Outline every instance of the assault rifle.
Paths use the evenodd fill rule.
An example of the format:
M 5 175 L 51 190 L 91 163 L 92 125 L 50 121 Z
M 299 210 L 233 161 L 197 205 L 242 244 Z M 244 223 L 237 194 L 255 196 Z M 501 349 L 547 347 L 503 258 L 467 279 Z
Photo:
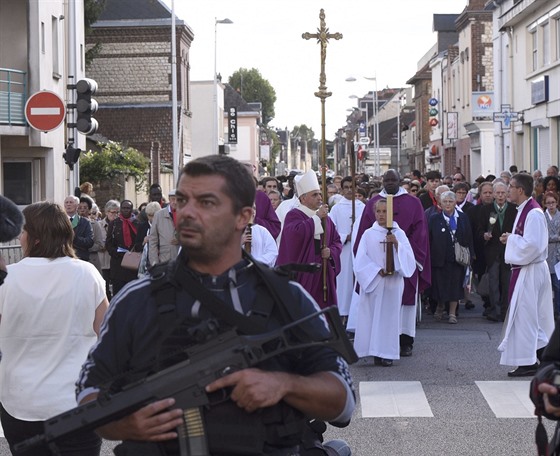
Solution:
M 101 393 L 96 400 L 79 406 L 45 421 L 43 434 L 28 439 L 15 445 L 16 454 L 44 444 L 56 452 L 55 441 L 81 431 L 92 430 L 128 415 L 148 404 L 166 398 L 175 398 L 175 406 L 184 410 L 184 426 L 178 427 L 179 443 L 181 455 L 200 455 L 209 454 L 201 416 L 200 407 L 212 404 L 205 390 L 206 386 L 217 379 L 239 370 L 254 366 L 263 361 L 289 351 L 315 347 L 331 347 L 350 363 L 354 363 L 358 358 L 346 335 L 336 307 L 329 307 L 271 332 L 259 335 L 238 335 L 234 329 L 216 335 L 218 323 L 214 328 L 210 327 L 203 343 L 184 349 L 187 359 L 126 386 L 114 393 Z M 315 317 L 327 321 L 330 334 L 323 340 L 301 340 L 301 334 L 309 335 L 304 330 L 304 324 L 310 324 Z

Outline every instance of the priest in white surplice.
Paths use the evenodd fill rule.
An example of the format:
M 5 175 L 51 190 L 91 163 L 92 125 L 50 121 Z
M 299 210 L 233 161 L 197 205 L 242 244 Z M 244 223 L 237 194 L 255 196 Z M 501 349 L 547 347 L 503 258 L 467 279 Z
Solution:
M 507 374 L 511 377 L 532 376 L 537 372 L 539 354 L 548 343 L 554 329 L 554 321 L 550 275 L 547 268 L 548 236 L 547 222 L 540 206 L 531 196 L 533 188 L 533 178 L 527 174 L 517 174 L 511 179 L 508 191 L 508 200 L 517 205 L 517 215 L 514 225 L 514 233 L 503 233 L 499 240 L 505 244 L 505 262 L 512 265 L 509 293 L 510 301 L 505 323 L 504 337 L 498 348 L 501 353 L 500 365 L 519 366 Z
M 379 199 L 375 206 L 375 224 L 365 231 L 360 241 L 354 263 L 354 271 L 360 290 L 354 345 L 357 354 L 361 357 L 374 356 L 374 363 L 390 367 L 394 360 L 400 358 L 400 345 L 399 340 L 401 321 L 401 304 L 404 287 L 404 277 L 411 277 L 416 269 L 416 262 L 412 248 L 403 230 L 399 228 L 396 222 L 392 222 L 392 234 L 388 236 L 388 231 L 385 227 L 387 222 L 387 200 Z M 392 248 L 394 256 L 394 274 L 386 275 L 386 248 Z
M 351 239 L 353 223 L 352 216 L 352 200 L 353 193 L 352 176 L 347 176 L 341 180 L 342 199 L 332 207 L 329 216 L 334 223 L 339 234 L 343 246 L 341 256 L 341 270 L 336 279 L 337 299 L 340 316 L 348 317 L 354 284 L 353 267 L 353 255 Z M 356 220 L 359 220 L 365 204 L 355 198 L 354 205 L 354 225 Z

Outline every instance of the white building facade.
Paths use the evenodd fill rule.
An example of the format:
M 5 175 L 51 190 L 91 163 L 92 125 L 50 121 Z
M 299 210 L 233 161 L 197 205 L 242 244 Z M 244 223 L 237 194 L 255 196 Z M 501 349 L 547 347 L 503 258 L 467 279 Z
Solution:
M 72 93 L 66 89 L 71 74 L 76 81 L 84 77 L 84 35 L 83 2 L 66 2 L 61 0 L 25 2 L 18 0 L 0 0 L 0 192 L 22 206 L 46 199 L 61 203 L 66 195 L 77 185 L 77 166 L 72 174 L 62 158 L 68 138 L 65 122 L 55 130 L 46 133 L 32 129 L 25 120 L 24 109 L 27 99 L 34 93 L 46 90 L 56 93 L 67 104 Z M 75 139 L 75 145 L 85 149 L 85 138 L 81 136 Z M 68 68 L 71 61 L 75 62 L 75 71 Z M 71 40 L 74 44 L 71 51 L 68 44 Z M 69 41 L 70 33 L 74 38 Z

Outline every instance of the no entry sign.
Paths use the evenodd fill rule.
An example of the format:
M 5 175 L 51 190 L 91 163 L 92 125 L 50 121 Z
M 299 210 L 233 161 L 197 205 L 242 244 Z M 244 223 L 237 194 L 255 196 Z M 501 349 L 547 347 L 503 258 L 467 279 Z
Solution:
M 25 108 L 25 116 L 30 126 L 35 129 L 45 132 L 52 131 L 61 125 L 65 117 L 65 106 L 63 101 L 58 95 L 53 92 L 47 91 L 42 91 L 34 94 L 28 99 Z

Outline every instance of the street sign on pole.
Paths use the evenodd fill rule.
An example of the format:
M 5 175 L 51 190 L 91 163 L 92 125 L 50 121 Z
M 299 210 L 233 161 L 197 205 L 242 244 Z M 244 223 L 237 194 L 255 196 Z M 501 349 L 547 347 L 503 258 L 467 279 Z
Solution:
M 51 131 L 59 127 L 62 123 L 65 117 L 66 111 L 65 106 L 63 101 L 56 93 L 48 91 L 42 91 L 34 94 L 28 99 L 25 108 L 25 116 L 27 121 L 31 127 L 37 130 L 45 132 Z
M 370 138 L 368 137 L 360 137 L 359 140 L 359 144 L 369 145 L 370 143 Z

